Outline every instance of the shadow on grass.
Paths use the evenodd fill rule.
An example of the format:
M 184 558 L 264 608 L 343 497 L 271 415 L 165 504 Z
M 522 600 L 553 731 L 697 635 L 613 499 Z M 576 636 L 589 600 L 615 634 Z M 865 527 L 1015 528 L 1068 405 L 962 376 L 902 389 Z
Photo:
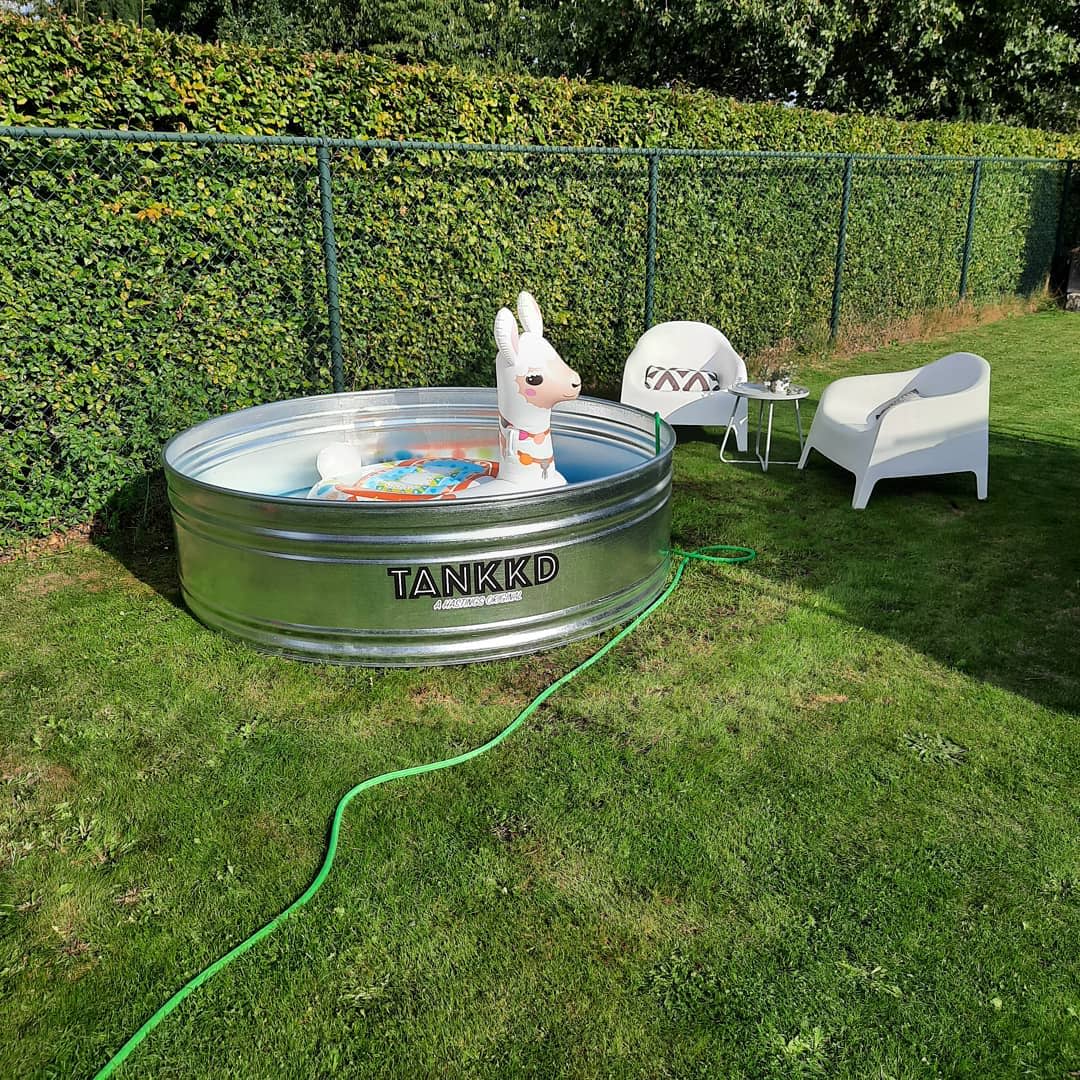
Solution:
M 106 507 L 95 516 L 91 532 L 94 544 L 121 563 L 136 578 L 153 589 L 171 604 L 181 609 L 185 607 L 181 596 L 174 533 L 168 503 L 164 475 L 161 470 L 152 470 L 128 482 L 114 494 Z
M 713 464 L 711 470 L 691 469 L 699 476 L 676 479 L 676 494 L 696 504 L 696 510 L 676 505 L 677 541 L 684 545 L 722 541 L 754 544 L 762 553 L 751 571 L 778 585 L 797 584 L 833 615 L 899 642 L 957 670 L 1050 707 L 1080 714 L 1080 497 L 1080 444 L 998 431 L 991 434 L 989 500 L 978 502 L 972 474 L 880 481 L 865 511 L 852 511 L 853 476 L 814 452 L 804 473 L 790 467 L 733 474 L 717 461 L 706 443 L 686 445 L 693 457 Z M 784 435 L 776 456 L 797 457 L 795 439 Z

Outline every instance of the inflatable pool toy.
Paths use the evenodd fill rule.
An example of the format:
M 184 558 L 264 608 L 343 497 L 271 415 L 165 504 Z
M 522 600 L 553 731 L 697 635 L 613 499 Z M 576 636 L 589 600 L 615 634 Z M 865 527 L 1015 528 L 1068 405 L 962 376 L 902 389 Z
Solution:
M 326 499 L 379 499 L 389 501 L 419 501 L 455 497 L 497 475 L 498 462 L 452 458 L 414 457 L 370 466 L 352 474 L 352 479 L 343 479 L 339 476 L 318 481 L 307 497 Z
M 320 477 L 333 477 L 343 475 L 358 470 L 363 467 L 363 461 L 362 454 L 359 448 L 352 444 L 346 443 L 335 443 L 326 447 L 319 452 L 316 464 Z
M 359 448 L 348 443 L 336 443 L 321 449 L 316 463 L 321 479 L 309 490 L 307 498 L 327 500 L 410 502 L 519 493 L 564 486 L 566 481 L 556 468 L 550 421 L 552 407 L 580 396 L 581 378 L 567 365 L 543 335 L 543 320 L 538 304 L 528 292 L 519 293 L 517 309 L 523 332 L 508 307 L 500 309 L 494 322 L 498 408 L 498 461 L 459 457 L 413 457 L 364 465 Z

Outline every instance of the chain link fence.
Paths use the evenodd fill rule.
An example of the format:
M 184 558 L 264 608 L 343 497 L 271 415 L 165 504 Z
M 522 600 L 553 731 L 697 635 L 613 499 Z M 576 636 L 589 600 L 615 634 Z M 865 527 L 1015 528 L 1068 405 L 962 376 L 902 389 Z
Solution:
M 446 144 L 254 136 L 0 128 L 0 544 L 84 521 L 146 483 L 166 438 L 204 417 L 272 399 L 348 388 L 490 382 L 493 309 L 527 286 L 542 300 L 551 339 L 595 391 L 612 391 L 638 334 L 662 319 L 700 319 L 721 327 L 743 355 L 953 303 L 1038 290 L 1076 227 L 1074 167 L 1065 161 Z

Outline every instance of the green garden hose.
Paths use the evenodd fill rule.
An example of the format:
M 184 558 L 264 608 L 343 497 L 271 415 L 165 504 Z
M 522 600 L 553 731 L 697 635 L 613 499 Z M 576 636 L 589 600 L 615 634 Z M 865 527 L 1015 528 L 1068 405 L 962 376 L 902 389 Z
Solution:
M 595 652 L 532 699 L 502 731 L 480 746 L 450 758 L 381 774 L 358 783 L 346 792 L 338 803 L 333 817 L 324 860 L 311 884 L 297 899 L 267 923 L 195 976 L 173 994 L 126 1042 L 96 1075 L 95 1080 L 101 1080 L 112 1075 L 156 1027 L 191 994 L 226 966 L 270 934 L 290 916 L 314 897 L 330 873 L 337 849 L 342 818 L 350 802 L 360 793 L 388 782 L 448 768 L 465 763 L 496 747 L 521 726 L 543 703 L 563 686 L 597 662 L 630 634 L 669 598 L 677 587 L 689 562 L 695 560 L 716 563 L 742 563 L 757 557 L 754 549 L 727 545 L 714 545 L 694 551 L 671 549 L 670 554 L 678 559 L 671 582 L 658 598 Z M 711 552 L 727 552 L 722 556 Z

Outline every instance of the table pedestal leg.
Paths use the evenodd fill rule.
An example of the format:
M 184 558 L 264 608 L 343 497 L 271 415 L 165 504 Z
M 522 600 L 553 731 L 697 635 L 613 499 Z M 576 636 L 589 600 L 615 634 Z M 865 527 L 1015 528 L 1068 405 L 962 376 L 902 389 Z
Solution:
M 729 459 L 724 457 L 724 451 L 726 447 L 728 439 L 734 427 L 735 421 L 735 410 L 729 420 L 720 448 L 720 460 L 725 463 L 741 464 L 746 463 L 735 459 Z
M 771 445 L 771 432 L 773 420 L 774 402 L 770 401 L 768 404 L 768 423 L 767 427 L 765 453 L 763 458 L 758 451 L 757 456 L 763 472 L 767 472 L 769 465 L 769 456 Z M 759 406 L 759 416 L 758 441 L 756 444 L 756 449 L 760 444 L 760 436 L 761 410 Z M 761 402 L 762 407 L 765 402 Z
M 775 400 L 757 399 L 758 403 L 758 413 L 753 454 L 754 458 L 740 459 L 724 457 L 727 443 L 735 424 L 737 408 L 732 412 L 720 446 L 720 461 L 730 464 L 752 464 L 756 462 L 763 471 L 767 472 L 770 464 L 796 465 L 797 461 L 780 461 L 770 462 L 771 438 Z M 795 408 L 800 454 L 805 444 L 801 421 L 800 398 L 791 398 Z M 766 434 L 764 453 L 762 455 L 761 438 L 763 426 Z M 765 407 L 768 403 L 768 412 L 767 423 L 765 417 Z M 749 402 L 747 422 L 749 428 Z

